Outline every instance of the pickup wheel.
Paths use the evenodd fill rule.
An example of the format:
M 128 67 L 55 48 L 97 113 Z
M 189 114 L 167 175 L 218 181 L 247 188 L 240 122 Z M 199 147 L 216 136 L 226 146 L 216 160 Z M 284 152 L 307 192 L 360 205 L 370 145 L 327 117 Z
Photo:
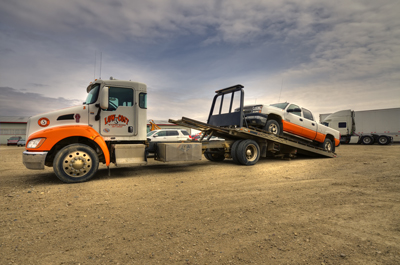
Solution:
M 231 147 L 231 156 L 233 160 L 236 164 L 240 164 L 240 163 L 237 157 L 238 157 L 237 154 L 237 150 L 238 146 L 242 140 L 238 140 L 234 142 Z
M 68 183 L 72 183 L 83 182 L 88 180 L 93 177 L 97 170 L 99 165 L 99 161 L 97 153 L 90 147 L 86 145 L 82 144 L 71 144 L 63 148 L 56 154 L 53 165 L 53 168 L 56 175 L 61 181 Z
M 319 146 L 324 149 L 322 150 L 333 152 L 335 152 L 335 146 L 330 139 L 326 138 L 322 144 Z
M 204 155 L 207 160 L 214 162 L 220 162 L 224 160 L 225 158 L 224 154 L 220 153 L 212 153 L 207 151 L 209 150 L 205 151 Z
M 369 136 L 366 136 L 362 138 L 362 143 L 366 145 L 372 145 L 374 143 L 374 139 L 373 138 Z
M 275 120 L 268 120 L 266 126 L 265 124 L 264 130 L 265 130 L 275 135 L 282 135 L 282 132 L 281 127 L 277 121 Z
M 237 151 L 236 153 L 238 162 L 243 165 L 253 165 L 257 163 L 260 157 L 260 149 L 258 143 L 253 140 L 242 140 L 237 147 Z

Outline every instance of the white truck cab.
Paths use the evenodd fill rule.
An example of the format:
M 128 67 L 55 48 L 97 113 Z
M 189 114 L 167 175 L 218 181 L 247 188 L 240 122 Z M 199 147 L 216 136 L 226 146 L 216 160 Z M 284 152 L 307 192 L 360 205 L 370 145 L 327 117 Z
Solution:
M 145 84 L 137 82 L 112 80 L 96 80 L 87 87 L 88 95 L 83 105 L 59 110 L 34 116 L 29 119 L 27 126 L 27 139 L 26 150 L 23 154 L 23 163 L 29 169 L 42 169 L 46 166 L 52 166 L 58 178 L 65 182 L 79 182 L 88 180 L 96 173 L 99 163 L 103 163 L 109 166 L 111 162 L 117 165 L 143 165 L 147 163 L 146 149 L 147 145 L 147 88 Z M 166 152 L 156 158 L 166 161 L 168 156 L 172 154 L 177 160 L 179 152 L 169 146 L 170 153 Z M 195 157 L 186 155 L 184 159 L 201 160 L 201 145 L 197 148 Z M 181 148 L 181 150 L 193 150 L 193 148 Z

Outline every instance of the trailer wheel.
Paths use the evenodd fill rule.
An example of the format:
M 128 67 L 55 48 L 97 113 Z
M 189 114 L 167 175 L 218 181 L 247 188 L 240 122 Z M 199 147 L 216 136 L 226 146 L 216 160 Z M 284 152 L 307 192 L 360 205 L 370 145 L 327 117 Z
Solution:
M 362 143 L 366 145 L 372 145 L 374 143 L 374 139 L 373 138 L 369 136 L 366 136 L 362 138 Z
M 224 154 L 216 153 L 212 153 L 205 151 L 204 155 L 207 160 L 214 162 L 220 162 L 224 160 L 225 158 Z
M 275 120 L 268 120 L 266 125 L 263 129 L 275 135 L 281 135 L 282 133 L 279 123 Z
M 243 140 L 245 141 L 241 141 L 237 147 L 237 153 L 236 153 L 239 163 L 243 165 L 253 165 L 257 163 L 260 157 L 260 149 L 258 143 L 253 140 Z
M 322 149 L 326 151 L 335 152 L 335 147 L 331 140 L 327 138 L 326 138 L 322 144 L 320 146 Z
M 387 145 L 389 142 L 388 138 L 385 136 L 380 136 L 378 140 L 378 143 L 381 145 Z
M 97 153 L 90 147 L 86 145 L 82 144 L 71 144 L 61 149 L 56 155 L 54 159 L 53 168 L 56 175 L 61 181 L 68 183 L 72 183 L 83 182 L 88 180 L 93 177 L 97 170 L 99 165 L 99 161 Z
M 241 163 L 238 161 L 237 154 L 237 150 L 238 146 L 242 140 L 238 140 L 234 142 L 231 147 L 231 156 L 233 160 L 236 164 L 237 164 Z

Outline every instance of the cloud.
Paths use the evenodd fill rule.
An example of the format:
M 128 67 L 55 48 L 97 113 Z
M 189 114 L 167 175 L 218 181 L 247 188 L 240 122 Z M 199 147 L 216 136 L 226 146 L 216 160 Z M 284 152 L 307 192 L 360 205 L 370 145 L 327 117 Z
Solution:
M 30 116 L 72 106 L 82 104 L 82 102 L 77 100 L 68 100 L 62 97 L 54 98 L 46 97 L 40 94 L 34 93 L 24 93 L 12 88 L 8 87 L 0 87 L 0 116 Z
M 324 2 L 315 0 L 295 2 L 290 0 L 279 1 L 239 0 L 202 1 L 172 0 L 159 1 L 155 0 L 140 1 L 122 0 L 57 1 L 39 0 L 27 1 L 16 0 L 3 2 L 0 12 L 0 86 L 16 88 L 50 98 L 79 99 L 83 101 L 86 95 L 85 88 L 92 79 L 100 75 L 99 55 L 102 51 L 102 78 L 114 77 L 120 79 L 138 81 L 148 84 L 149 91 L 149 118 L 164 119 L 189 113 L 193 116 L 203 117 L 208 115 L 208 109 L 215 90 L 240 83 L 245 85 L 247 102 L 276 102 L 280 98 L 293 100 L 317 111 L 340 106 L 347 108 L 358 106 L 367 109 L 386 105 L 392 107 L 399 106 L 393 99 L 399 96 L 400 44 L 400 30 L 398 16 L 400 6 L 397 1 L 385 0 L 377 2 L 353 1 Z M 94 54 L 97 50 L 97 64 L 94 66 Z

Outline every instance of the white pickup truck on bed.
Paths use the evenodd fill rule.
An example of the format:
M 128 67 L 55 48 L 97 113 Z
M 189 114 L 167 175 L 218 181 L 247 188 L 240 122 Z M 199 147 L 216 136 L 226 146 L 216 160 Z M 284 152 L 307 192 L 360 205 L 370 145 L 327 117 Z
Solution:
M 334 152 L 335 151 L 335 147 L 340 145 L 340 132 L 316 122 L 311 112 L 310 111 L 295 104 L 286 102 L 267 105 L 260 104 L 244 106 L 245 121 L 247 122 L 247 125 L 257 127 L 265 130 L 277 135 L 285 134 L 310 141 L 326 150 Z

